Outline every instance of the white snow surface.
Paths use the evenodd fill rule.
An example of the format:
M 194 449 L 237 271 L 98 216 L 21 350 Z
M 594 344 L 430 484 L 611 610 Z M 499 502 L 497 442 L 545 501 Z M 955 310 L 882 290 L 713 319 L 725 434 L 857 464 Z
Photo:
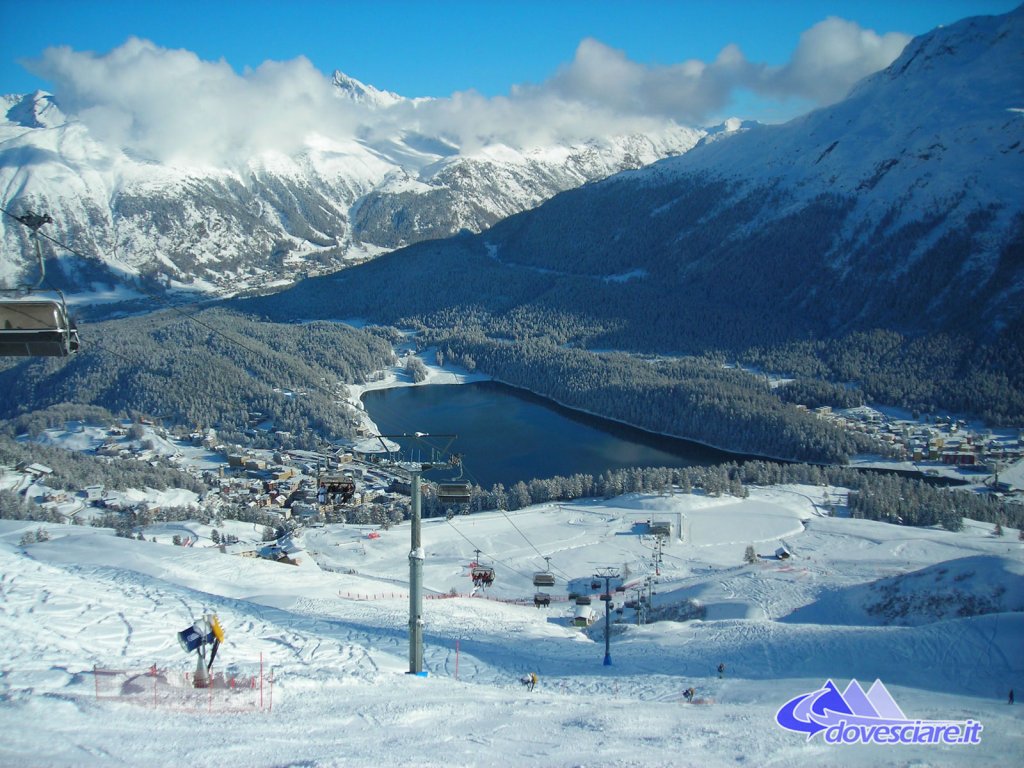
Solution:
M 1007 66 L 1024 58 L 1024 5 L 1003 16 L 970 18 L 915 38 L 891 66 L 862 80 L 842 102 L 810 112 L 783 125 L 755 125 L 746 130 L 734 130 L 736 122 L 727 122 L 723 130 L 712 130 L 697 149 L 639 171 L 654 180 L 679 174 L 712 175 L 755 188 L 785 189 L 793 211 L 822 196 L 840 195 L 856 202 L 844 236 L 853 242 L 874 230 L 876 225 L 889 215 L 888 232 L 942 212 L 942 221 L 921 249 L 949 233 L 963 231 L 972 215 L 984 210 L 998 211 L 991 229 L 1000 243 L 1013 226 L 1024 196 L 1024 124 L 1020 112 L 1024 89 L 1019 66 Z M 850 245 L 846 242 L 831 257 L 840 265 Z M 976 252 L 975 259 L 992 256 Z
M 160 543 L 122 539 L 96 528 L 0 520 L 0 764 L 32 766 L 126 765 L 307 766 L 602 766 L 765 765 L 922 766 L 1015 764 L 1024 752 L 1021 707 L 1005 704 L 1009 687 L 1024 691 L 1024 552 L 1015 530 L 993 537 L 990 524 L 970 523 L 958 533 L 820 516 L 821 488 L 791 486 L 752 490 L 749 499 L 638 495 L 426 520 L 422 530 L 426 678 L 408 675 L 409 522 L 384 531 L 342 524 L 304 530 L 288 547 L 297 566 L 221 553 L 210 541 L 210 527 L 194 522 L 155 526 L 144 533 Z M 979 746 L 835 747 L 782 730 L 774 721 L 779 706 L 834 679 L 841 691 L 853 677 L 866 688 L 879 678 L 909 718 L 981 722 L 984 728 Z M 272 708 L 223 712 L 182 682 L 179 694 L 199 704 L 171 709 L 141 694 L 99 699 L 94 667 L 143 673 L 154 665 L 173 682 L 196 665 L 177 644 L 176 633 L 207 612 L 217 613 L 227 635 L 213 671 L 273 669 Z M 629 569 L 628 586 L 654 574 L 652 544 L 633 524 L 647 520 L 681 519 L 683 540 L 673 539 L 664 552 L 652 605 L 667 612 L 687 602 L 705 608 L 705 619 L 613 625 L 609 665 L 604 665 L 603 620 L 584 631 L 571 628 L 565 582 L 608 566 Z M 998 612 L 977 616 L 932 615 L 936 600 L 957 590 L 977 601 L 995 599 Z M 545 555 L 558 580 L 550 609 L 532 607 L 532 573 L 543 568 Z M 469 565 L 477 548 L 496 571 L 495 585 L 470 597 Z M 872 606 L 895 593 L 905 599 L 898 625 Z M 169 525 L 199 538 L 191 548 L 169 546 Z M 24 534 L 43 527 L 50 540 L 21 545 Z M 531 671 L 541 680 L 531 693 L 518 680 Z M 754 565 L 742 563 L 748 544 L 764 557 Z M 224 529 L 246 540 L 246 524 L 227 523 Z M 692 685 L 701 704 L 686 704 L 681 692 Z M 788 561 L 774 559 L 780 545 L 793 553 Z

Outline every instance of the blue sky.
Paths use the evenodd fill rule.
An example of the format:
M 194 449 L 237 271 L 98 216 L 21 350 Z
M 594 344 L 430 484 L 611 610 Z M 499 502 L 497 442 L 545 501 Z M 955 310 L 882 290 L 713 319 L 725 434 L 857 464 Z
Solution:
M 891 64 L 912 37 L 972 15 L 1011 11 L 1009 0 L 869 0 L 829 2 L 726 0 L 604 2 L 600 0 L 382 2 L 163 0 L 0 0 L 0 93 L 52 92 L 62 110 L 100 144 L 161 162 L 226 163 L 269 151 L 294 153 L 318 146 L 342 152 L 346 142 L 388 141 L 411 133 L 440 138 L 467 154 L 497 144 L 523 149 L 589 141 L 604 136 L 645 134 L 716 125 L 730 116 L 778 123 L 841 99 L 858 80 Z M 373 87 L 408 98 L 375 106 L 344 99 L 330 79 L 335 68 Z
M 571 60 L 580 41 L 591 36 L 642 65 L 670 65 L 690 59 L 711 60 L 729 43 L 737 44 L 748 59 L 772 65 L 784 65 L 804 31 L 829 16 L 838 16 L 880 34 L 895 32 L 913 36 L 970 15 L 1007 12 L 1017 3 L 1003 0 L 864 0 L 855 2 L 722 0 L 605 2 L 594 0 L 447 1 L 329 2 L 325 0 L 208 0 L 199 3 L 188 0 L 1 0 L 3 24 L 0 30 L 0 93 L 25 93 L 37 88 L 52 89 L 53 84 L 26 71 L 17 61 L 38 58 L 45 48 L 64 44 L 78 51 L 108 52 L 132 36 L 148 39 L 160 47 L 189 50 L 208 62 L 224 59 L 238 72 L 268 60 L 287 61 L 303 55 L 327 75 L 337 68 L 366 83 L 407 96 L 445 96 L 472 88 L 487 96 L 505 95 L 513 85 L 542 82 Z

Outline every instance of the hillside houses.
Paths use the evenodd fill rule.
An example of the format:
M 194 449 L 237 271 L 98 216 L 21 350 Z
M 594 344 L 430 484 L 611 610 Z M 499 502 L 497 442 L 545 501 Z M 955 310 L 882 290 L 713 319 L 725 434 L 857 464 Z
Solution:
M 112 464 L 143 461 L 155 466 L 170 466 L 199 480 L 207 489 L 202 493 L 144 488 L 122 491 L 112 484 L 82 483 L 81 488 L 64 490 L 49 487 L 48 478 L 62 473 L 39 462 L 26 461 L 2 473 L 2 487 L 68 522 L 118 521 L 117 530 L 124 533 L 159 520 L 181 520 L 190 515 L 203 519 L 243 516 L 264 525 L 287 525 L 290 518 L 309 524 L 328 521 L 390 524 L 401 520 L 409 501 L 387 490 L 394 479 L 386 468 L 368 465 L 346 448 L 332 447 L 322 451 L 246 449 L 217 443 L 214 430 L 165 428 L 126 421 L 108 425 L 81 425 L 47 430 L 47 445 L 59 445 L 66 441 L 72 451 L 92 454 Z M 318 477 L 349 476 L 354 484 L 353 492 L 321 504 L 317 497 Z
M 815 410 L 816 415 L 851 430 L 855 430 L 875 437 L 881 445 L 887 446 L 889 454 L 897 460 L 971 469 L 981 473 L 993 472 L 998 465 L 1017 461 L 1024 457 L 1024 436 L 1017 431 L 998 437 L 989 430 L 975 431 L 964 421 L 942 416 L 931 421 L 917 421 L 890 417 L 870 407 L 861 407 L 836 411 L 824 406 Z

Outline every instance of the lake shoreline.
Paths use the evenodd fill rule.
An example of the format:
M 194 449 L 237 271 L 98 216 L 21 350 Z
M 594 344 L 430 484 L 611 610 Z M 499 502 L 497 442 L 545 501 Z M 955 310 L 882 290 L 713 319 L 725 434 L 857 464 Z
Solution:
M 404 360 L 390 369 L 380 372 L 380 379 L 364 384 L 349 384 L 347 401 L 359 414 L 361 428 L 368 434 L 379 435 L 379 429 L 366 408 L 363 397 L 368 392 L 411 387 L 422 387 L 432 385 L 456 385 L 489 382 L 501 385 L 517 395 L 570 418 L 576 415 L 628 429 L 655 439 L 672 441 L 728 455 L 722 463 L 752 461 L 783 463 L 814 463 L 755 453 L 745 453 L 699 440 L 651 430 L 620 420 L 563 403 L 552 397 L 502 380 L 492 376 L 452 365 L 439 366 L 434 362 L 436 349 L 429 348 L 416 355 L 424 365 L 427 374 L 423 381 L 414 382 L 404 369 Z M 923 479 L 931 479 L 930 475 L 912 462 L 888 460 L 876 455 L 862 455 L 852 459 L 847 466 L 855 469 L 891 472 Z M 941 473 L 939 481 L 970 485 L 969 481 L 955 474 Z M 819 466 L 834 466 L 822 462 Z

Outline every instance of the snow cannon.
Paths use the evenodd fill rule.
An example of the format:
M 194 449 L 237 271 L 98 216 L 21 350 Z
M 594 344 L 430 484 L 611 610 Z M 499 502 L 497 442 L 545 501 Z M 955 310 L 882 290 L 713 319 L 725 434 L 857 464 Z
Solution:
M 206 634 L 204 634 L 199 621 L 178 633 L 178 642 L 186 653 L 190 653 L 198 650 L 203 644 L 212 644 L 216 638 L 212 631 Z
M 220 645 L 224 640 L 225 635 L 216 615 L 207 614 L 202 621 L 197 621 L 191 626 L 178 633 L 178 641 L 186 653 L 197 652 L 197 663 L 194 681 L 194 686 L 198 688 L 210 687 L 210 677 L 209 673 Z M 206 661 L 206 649 L 207 645 L 211 646 L 209 662 Z

